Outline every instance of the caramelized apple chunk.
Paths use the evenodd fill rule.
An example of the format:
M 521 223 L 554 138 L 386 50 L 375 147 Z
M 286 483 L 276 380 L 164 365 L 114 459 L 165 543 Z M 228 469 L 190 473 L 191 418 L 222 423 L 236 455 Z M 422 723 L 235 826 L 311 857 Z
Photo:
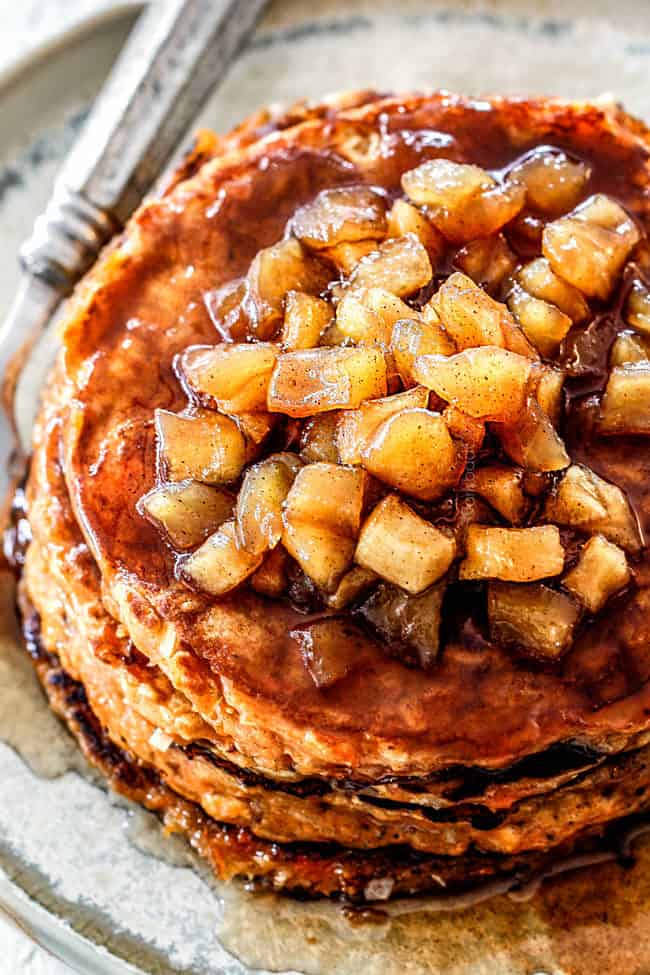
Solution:
M 336 313 L 336 324 L 342 340 L 348 339 L 359 345 L 379 345 L 386 346 L 390 344 L 393 327 L 396 322 L 414 314 L 411 308 L 399 298 L 382 288 L 356 288 L 344 294 L 339 302 Z
M 413 653 L 421 667 L 427 668 L 433 665 L 439 653 L 442 605 L 446 589 L 446 581 L 442 580 L 419 595 L 411 595 L 396 587 L 384 583 L 372 594 L 360 608 L 361 614 L 386 643 L 396 645 L 401 652 L 404 648 Z
M 393 328 L 391 339 L 390 350 L 392 355 L 402 383 L 407 387 L 414 386 L 416 382 L 413 373 L 413 368 L 416 357 L 423 355 L 452 355 L 456 350 L 455 345 L 440 323 L 420 321 L 410 317 L 396 322 Z
M 389 495 L 376 506 L 362 526 L 354 558 L 357 563 L 412 594 L 421 593 L 444 575 L 454 559 L 456 552 L 456 543 L 452 537 L 423 519 L 396 495 Z
M 589 307 L 582 293 L 554 272 L 547 258 L 540 257 L 523 266 L 516 275 L 516 280 L 524 290 L 533 297 L 553 305 L 570 318 L 573 324 L 578 324 L 586 320 L 589 316 Z
M 180 570 L 182 577 L 199 588 L 215 596 L 220 596 L 234 589 L 249 577 L 260 565 L 262 558 L 240 548 L 238 543 L 235 521 L 227 521 L 194 552 L 181 563 Z
M 609 362 L 612 367 L 622 366 L 631 363 L 650 361 L 650 334 L 648 337 L 628 331 L 624 331 L 617 336 L 611 348 Z
M 614 367 L 610 372 L 606 388 L 600 405 L 599 426 L 600 432 L 607 435 L 650 435 L 650 360 L 645 360 Z
M 526 336 L 542 356 L 550 358 L 557 354 L 560 345 L 572 326 L 572 320 L 555 306 L 543 300 L 534 297 L 515 284 L 508 295 L 508 305 Z
M 592 613 L 599 612 L 611 596 L 625 588 L 629 583 L 631 575 L 624 552 L 616 545 L 609 541 L 602 535 L 598 534 L 589 539 L 581 551 L 577 565 L 563 577 L 563 585 Z
M 423 387 L 415 387 L 401 393 L 362 403 L 358 410 L 343 411 L 339 416 L 336 431 L 336 443 L 341 462 L 350 465 L 361 464 L 363 454 L 380 426 L 391 417 L 407 409 L 425 409 L 428 405 L 429 391 Z
M 326 602 L 329 607 L 336 610 L 342 610 L 356 602 L 378 582 L 378 576 L 373 572 L 360 566 L 353 566 L 341 579 L 336 590 L 326 597 Z
M 386 234 L 386 200 L 383 194 L 367 186 L 358 185 L 322 190 L 313 201 L 299 208 L 291 221 L 291 231 L 301 242 L 314 249 L 328 248 L 346 242 L 364 241 L 368 239 L 382 240 Z
M 590 167 L 584 163 L 571 160 L 564 152 L 535 151 L 513 167 L 510 171 L 511 176 L 526 187 L 527 202 L 530 207 L 544 214 L 555 216 L 565 213 L 577 205 L 581 198 L 590 174 Z
M 554 272 L 581 291 L 585 296 L 607 299 L 613 290 L 624 263 L 640 236 L 637 227 L 621 206 L 603 194 L 596 194 L 569 215 L 548 224 L 544 229 L 542 249 Z
M 176 482 L 190 479 L 205 483 L 218 485 L 229 484 L 238 478 L 246 462 L 246 445 L 243 435 L 233 420 L 217 413 L 206 411 L 191 415 L 176 414 L 159 408 L 155 413 L 155 420 L 159 466 L 168 480 Z
M 162 484 L 149 492 L 140 500 L 138 506 L 146 517 L 163 530 L 173 546 L 181 550 L 191 548 L 200 543 L 223 523 L 231 517 L 234 505 L 234 497 L 227 491 L 193 481 L 182 481 L 176 483 Z
M 625 318 L 627 323 L 632 327 L 645 336 L 650 338 L 650 291 L 641 280 L 634 281 L 627 298 L 625 309 Z
M 350 283 L 352 287 L 381 288 L 401 298 L 407 297 L 426 285 L 432 277 L 432 268 L 428 253 L 418 238 L 410 233 L 401 237 L 389 239 L 382 243 L 377 250 L 361 260 L 350 276 Z
M 395 238 L 411 234 L 415 235 L 426 249 L 431 261 L 434 266 L 439 262 L 446 248 L 446 242 L 443 236 L 417 207 L 403 199 L 398 199 L 394 203 L 388 215 L 387 237 Z
M 363 633 L 350 621 L 342 618 L 328 617 L 291 631 L 291 636 L 300 646 L 304 664 L 318 690 L 325 690 L 345 678 L 352 669 L 360 663 L 360 652 L 364 643 Z
M 239 414 L 265 410 L 268 385 L 278 354 L 278 349 L 274 344 L 265 342 L 250 343 L 224 343 L 214 346 L 191 346 L 181 355 L 180 368 L 190 388 L 198 394 L 210 397 L 222 413 Z
M 547 500 L 544 511 L 544 519 L 562 525 L 567 525 L 586 532 L 599 533 L 628 551 L 637 554 L 643 544 L 637 520 L 622 490 L 617 486 L 605 480 L 586 467 L 575 464 L 569 467 L 559 484 Z
M 248 291 L 245 305 L 253 333 L 260 339 L 265 340 L 273 337 L 281 323 L 283 315 L 284 298 L 289 291 L 298 291 L 318 295 L 326 288 L 331 275 L 326 266 L 306 252 L 298 240 L 287 239 L 258 252 L 249 269 L 247 276 Z
M 496 643 L 514 644 L 530 654 L 543 660 L 555 660 L 568 650 L 572 642 L 575 628 L 580 618 L 580 610 L 570 597 L 541 584 L 527 584 L 490 583 L 488 587 L 488 615 L 491 637 Z
M 459 567 L 459 578 L 463 580 L 474 579 L 497 579 L 513 582 L 527 582 L 558 575 L 564 567 L 564 551 L 557 527 L 549 525 L 526 528 L 504 528 L 472 524 L 468 527 L 465 540 L 466 555 Z
M 287 591 L 288 583 L 287 564 L 289 560 L 288 552 L 281 546 L 277 546 L 265 555 L 260 566 L 250 577 L 250 585 L 257 592 L 270 598 L 279 598 Z
M 325 592 L 334 592 L 345 572 L 349 569 L 352 562 L 360 525 L 365 485 L 365 474 L 359 469 L 322 463 L 304 466 L 299 472 L 286 498 L 283 516 L 284 525 L 283 544 L 304 571 Z
M 548 365 L 538 368 L 534 384 L 534 396 L 541 408 L 555 426 L 558 425 L 562 413 L 563 403 L 563 393 L 565 377 L 565 371 Z
M 377 239 L 348 242 L 342 242 L 334 246 L 319 251 L 319 257 L 332 263 L 340 274 L 347 276 L 351 274 L 361 259 L 377 251 Z
M 280 343 L 283 350 L 290 351 L 312 348 L 318 346 L 320 337 L 332 320 L 333 314 L 331 307 L 328 302 L 320 298 L 297 291 L 291 291 L 286 295 L 285 303 L 284 320 L 280 337 Z
M 442 496 L 460 477 L 464 464 L 464 454 L 454 442 L 442 416 L 426 409 L 403 409 L 382 423 L 367 444 L 361 451 L 362 464 L 374 476 L 405 494 L 426 501 L 432 501 Z
M 505 452 L 512 461 L 529 471 L 546 472 L 561 470 L 569 466 L 571 461 L 565 446 L 549 417 L 539 404 L 535 396 L 528 396 L 526 406 L 515 422 L 498 425 L 495 429 Z
M 336 441 L 338 423 L 340 415 L 349 415 L 346 413 L 340 414 L 337 410 L 316 415 L 308 419 L 303 425 L 300 440 L 300 451 L 302 459 L 307 463 L 322 462 L 335 464 L 339 462 L 339 454 Z M 342 463 L 351 463 L 343 459 Z
M 513 525 L 521 524 L 530 509 L 530 502 L 523 489 L 523 471 L 500 464 L 490 464 L 473 470 L 461 483 L 462 489 L 477 493 L 487 500 L 494 509 Z
M 295 454 L 281 453 L 269 457 L 247 470 L 237 499 L 236 519 L 239 544 L 253 555 L 260 555 L 278 545 L 283 533 L 282 506 L 301 465 L 299 458 Z
M 432 302 L 445 329 L 456 345 L 459 351 L 480 346 L 491 346 L 509 348 L 512 333 L 518 328 L 506 306 L 492 298 L 467 276 L 459 272 L 455 272 L 441 285 Z M 515 348 L 510 350 L 520 352 L 521 348 Z
M 514 422 L 523 410 L 529 378 L 533 364 L 530 359 L 498 347 L 486 345 L 476 348 L 467 349 L 449 357 L 434 355 L 419 355 L 415 360 L 413 370 L 414 378 L 421 384 L 434 391 L 443 399 L 476 419 L 506 422 Z
M 384 396 L 387 391 L 387 379 L 385 358 L 381 350 L 374 348 L 321 348 L 282 354 L 278 357 L 271 379 L 268 392 L 268 409 L 272 412 L 281 412 L 293 417 L 301 417 L 336 409 L 356 409 L 367 399 Z
M 517 261 L 503 234 L 494 235 L 469 241 L 455 256 L 454 263 L 478 285 L 482 286 L 490 293 L 497 292 L 506 277 L 514 271 Z
M 442 415 L 452 436 L 464 442 L 472 451 L 476 452 L 481 448 L 485 435 L 485 424 L 482 420 L 478 420 L 463 412 L 453 405 L 449 405 L 444 410 Z
M 227 283 L 215 291 L 207 292 L 204 296 L 204 303 L 213 325 L 223 340 L 228 342 L 245 340 L 248 334 L 250 326 L 250 321 L 245 309 L 247 290 L 247 281 L 241 278 Z

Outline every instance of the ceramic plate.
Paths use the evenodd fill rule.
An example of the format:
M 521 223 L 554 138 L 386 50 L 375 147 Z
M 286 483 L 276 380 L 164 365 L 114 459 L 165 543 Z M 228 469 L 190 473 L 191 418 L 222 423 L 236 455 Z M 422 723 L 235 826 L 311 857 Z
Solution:
M 353 928 L 334 910 L 250 896 L 236 887 L 217 889 L 197 869 L 183 844 L 160 840 L 156 820 L 109 797 L 88 772 L 69 739 L 45 706 L 13 627 L 12 589 L 6 577 L 2 589 L 0 659 L 0 902 L 34 937 L 85 975 L 122 972 L 232 975 L 256 969 L 374 975 L 440 973 L 447 975 L 532 975 L 534 971 L 636 975 L 650 971 L 649 843 L 639 839 L 637 866 L 626 872 L 609 863 L 551 882 L 522 902 L 502 895 L 473 906 L 463 902 L 455 913 L 409 910 L 372 927 Z M 323 94 L 347 87 L 445 87 L 473 94 L 491 92 L 560 94 L 569 97 L 614 96 L 635 113 L 650 118 L 650 9 L 634 0 L 575 0 L 570 6 L 560 0 L 375 3 L 320 1 L 317 15 L 308 0 L 287 0 L 276 5 L 199 119 L 223 131 L 261 104 Z M 5 314 L 17 281 L 16 250 L 46 199 L 56 171 L 124 39 L 134 14 L 123 6 L 112 16 L 87 27 L 0 81 L 0 230 L 4 259 L 0 264 L 0 315 Z

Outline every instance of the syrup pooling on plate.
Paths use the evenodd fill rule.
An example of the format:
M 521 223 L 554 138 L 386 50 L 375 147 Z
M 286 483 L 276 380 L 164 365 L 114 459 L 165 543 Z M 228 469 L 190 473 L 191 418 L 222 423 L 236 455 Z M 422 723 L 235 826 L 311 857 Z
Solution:
M 319 689 L 343 679 L 355 664 L 363 629 L 369 629 L 408 664 L 431 668 L 443 648 L 446 605 L 469 582 L 472 602 L 487 616 L 487 635 L 525 656 L 554 665 L 570 648 L 586 623 L 630 590 L 644 541 L 632 500 L 616 484 L 575 459 L 564 439 L 584 401 L 575 397 L 576 349 L 587 342 L 606 358 L 592 380 L 589 435 L 609 439 L 648 433 L 650 297 L 642 272 L 646 242 L 634 218 L 609 194 L 596 191 L 591 164 L 548 144 L 528 152 L 500 171 L 438 157 L 402 172 L 398 191 L 357 184 L 324 189 L 290 216 L 282 239 L 257 252 L 245 275 L 209 296 L 210 315 L 223 342 L 188 347 L 175 364 L 189 399 L 183 412 L 155 411 L 158 483 L 138 504 L 176 553 L 176 572 L 189 586 L 218 597 L 245 586 L 274 599 L 294 599 L 302 591 L 311 610 L 324 616 L 294 630 L 307 668 Z M 598 322 L 613 309 L 620 324 L 609 354 Z

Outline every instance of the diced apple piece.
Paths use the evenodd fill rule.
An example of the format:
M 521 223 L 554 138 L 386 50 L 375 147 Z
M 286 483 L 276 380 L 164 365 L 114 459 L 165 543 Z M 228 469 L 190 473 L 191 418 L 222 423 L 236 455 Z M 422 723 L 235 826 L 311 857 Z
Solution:
M 627 323 L 645 336 L 650 338 L 650 291 L 642 281 L 636 280 L 633 284 L 627 299 L 625 311 L 625 316 Z
M 569 466 L 571 461 L 563 442 L 550 419 L 534 397 L 529 397 L 525 408 L 515 422 L 501 425 L 496 429 L 505 453 L 517 464 L 530 471 L 547 472 L 561 470 Z
M 365 473 L 358 469 L 322 463 L 306 465 L 298 474 L 285 501 L 283 544 L 304 571 L 325 592 L 334 592 L 344 574 L 351 565 L 358 535 L 364 497 Z
M 491 638 L 497 643 L 516 644 L 533 656 L 546 660 L 556 660 L 571 646 L 575 627 L 580 617 L 580 610 L 570 597 L 541 584 L 522 585 L 502 583 L 491 583 L 488 587 L 488 614 Z
M 289 557 L 283 546 L 278 546 L 266 554 L 262 563 L 250 578 L 250 585 L 257 592 L 271 598 L 279 598 L 286 591 L 288 586 L 287 565 Z
M 320 337 L 332 320 L 333 314 L 331 307 L 327 301 L 302 292 L 291 291 L 286 295 L 284 321 L 280 338 L 280 343 L 285 352 L 317 347 L 319 343 Z
M 164 484 L 152 490 L 141 499 L 138 506 L 145 516 L 165 532 L 173 546 L 179 549 L 191 548 L 200 543 L 223 523 L 231 517 L 234 505 L 234 496 L 227 491 L 193 481 L 182 481 L 176 483 Z
M 422 592 L 444 575 L 454 559 L 456 552 L 456 544 L 454 539 L 413 512 L 411 508 L 396 495 L 389 495 L 374 508 L 362 527 L 354 558 L 357 563 L 413 594 Z
M 401 178 L 402 187 L 409 198 L 417 204 L 445 208 L 449 210 L 457 209 L 482 191 L 489 189 L 495 185 L 495 181 L 486 171 L 475 165 L 463 164 L 446 159 L 434 159 L 423 163 L 415 169 L 405 172 Z
M 485 423 L 470 416 L 451 404 L 445 408 L 442 415 L 452 436 L 464 441 L 473 452 L 478 451 L 482 445 L 485 435 Z
M 189 479 L 215 485 L 228 484 L 238 478 L 246 462 L 246 445 L 242 434 L 233 420 L 214 412 L 205 411 L 195 415 L 182 415 L 158 409 L 155 413 L 155 419 L 159 464 L 168 480 L 176 482 Z
M 279 419 L 277 415 L 266 412 L 254 412 L 234 415 L 232 417 L 245 438 L 247 447 L 247 462 L 251 462 L 258 456 L 260 447 L 269 436 L 277 424 Z
M 455 271 L 441 286 L 432 300 L 442 324 L 459 350 L 486 345 L 502 347 L 532 358 L 536 356 L 505 305 L 493 299 L 467 276 Z
M 549 358 L 555 356 L 562 341 L 572 327 L 572 320 L 554 305 L 533 296 L 515 284 L 508 297 L 508 306 L 521 326 L 525 335 L 542 356 Z
M 632 220 L 620 206 L 608 197 L 599 194 L 590 198 L 570 215 L 548 224 L 544 229 L 542 249 L 554 272 L 580 290 L 584 295 L 604 300 L 608 298 L 617 280 L 626 259 L 639 238 L 639 232 Z
M 511 169 L 510 174 L 518 181 L 525 184 L 528 204 L 534 209 L 553 216 L 565 213 L 577 205 L 583 193 L 586 184 L 590 176 L 590 167 L 584 163 L 570 160 L 564 152 L 536 151 Z
M 357 288 L 345 293 L 337 305 L 336 324 L 343 339 L 351 339 L 355 344 L 366 345 L 376 344 L 386 346 L 390 344 L 393 327 L 397 321 L 413 315 L 414 311 L 399 298 L 382 288 Z
M 236 518 L 239 544 L 253 555 L 260 555 L 278 545 L 283 533 L 282 506 L 301 465 L 298 456 L 288 453 L 280 453 L 269 457 L 247 470 L 237 500 Z
M 313 201 L 299 208 L 291 221 L 291 230 L 304 244 L 315 249 L 331 247 L 344 242 L 352 242 L 370 239 L 383 239 L 386 233 L 386 198 L 381 194 L 363 184 L 322 190 Z
M 377 248 L 377 240 L 371 239 L 362 241 L 348 242 L 343 242 L 335 246 L 320 251 L 319 256 L 331 262 L 341 274 L 350 275 L 359 262 L 365 257 L 376 252 Z
M 625 554 L 620 548 L 599 534 L 592 537 L 581 550 L 578 563 L 563 579 L 563 585 L 581 601 L 591 613 L 599 612 L 610 597 L 627 586 L 631 577 Z
M 300 445 L 301 456 L 306 463 L 324 462 L 334 464 L 339 463 L 339 455 L 336 443 L 337 427 L 341 415 L 348 415 L 347 411 L 342 414 L 336 411 L 332 411 L 312 417 L 305 422 L 301 432 Z
M 398 645 L 400 651 L 406 648 L 414 653 L 420 665 L 424 668 L 430 667 L 436 660 L 439 650 L 439 639 L 442 605 L 446 589 L 446 581 L 443 580 L 419 595 L 410 595 L 398 588 L 383 583 L 361 607 L 361 613 L 366 620 L 388 644 Z
M 382 350 L 375 348 L 321 348 L 283 354 L 278 357 L 271 379 L 268 394 L 268 409 L 272 412 L 281 412 L 294 417 L 301 417 L 336 409 L 355 409 L 365 400 L 384 396 L 387 391 L 387 376 L 385 359 Z
M 600 533 L 610 540 L 634 554 L 641 549 L 642 540 L 637 520 L 622 490 L 617 486 L 601 478 L 588 468 L 581 465 L 572 465 L 566 472 L 553 494 L 548 498 L 544 511 L 546 520 L 562 525 L 567 525 L 586 532 Z
M 260 339 L 273 338 L 282 320 L 285 295 L 290 291 L 298 291 L 318 295 L 326 288 L 331 275 L 326 266 L 306 252 L 296 239 L 287 239 L 259 251 L 253 261 L 247 274 L 248 292 L 245 307 L 249 317 L 253 333 Z
M 650 341 L 644 336 L 626 331 L 619 334 L 616 338 L 612 346 L 610 353 L 610 365 L 613 367 L 625 365 L 630 363 L 641 362 L 650 360 Z
M 399 412 L 382 423 L 361 453 L 363 466 L 374 476 L 405 494 L 426 501 L 432 501 L 442 496 L 460 477 L 464 464 L 464 454 L 454 442 L 442 416 L 425 409 L 407 409 Z
M 409 234 L 401 237 L 389 239 L 382 243 L 377 250 L 361 260 L 350 276 L 350 282 L 354 287 L 381 288 L 401 298 L 407 297 L 426 285 L 432 277 L 432 267 L 426 250 L 415 235 Z
M 477 493 L 487 500 L 505 519 L 515 525 L 520 524 L 526 516 L 530 508 L 530 504 L 522 485 L 522 470 L 499 464 L 492 464 L 474 470 L 461 482 L 461 489 Z
M 419 209 L 405 200 L 399 198 L 394 203 L 388 215 L 387 237 L 392 238 L 400 237 L 409 234 L 413 234 L 417 237 L 428 252 L 432 264 L 438 264 L 447 246 L 444 238 L 440 233 Z
M 459 565 L 459 576 L 460 580 L 477 579 L 497 579 L 513 582 L 527 582 L 557 575 L 561 572 L 564 566 L 564 552 L 557 527 L 549 525 L 526 528 L 505 528 L 473 524 L 468 527 L 466 535 L 466 557 Z
M 181 370 L 191 388 L 197 393 L 209 396 L 223 413 L 238 414 L 266 410 L 266 396 L 270 379 L 278 354 L 278 348 L 272 343 L 225 343 L 214 346 L 190 346 L 181 356 Z
M 327 689 L 346 677 L 358 662 L 364 639 L 363 634 L 351 621 L 343 618 L 332 617 L 322 619 L 291 631 L 291 635 L 299 644 L 305 666 L 316 686 L 321 690 Z
M 576 324 L 583 322 L 589 317 L 589 307 L 581 292 L 556 274 L 546 258 L 540 257 L 523 266 L 517 274 L 517 281 L 526 292 L 532 296 L 555 306 Z
M 491 236 L 476 239 L 468 242 L 455 256 L 454 263 L 478 285 L 482 286 L 489 292 L 496 292 L 506 277 L 513 272 L 517 262 L 516 257 L 502 234 L 496 234 Z
M 336 610 L 342 610 L 358 600 L 371 588 L 376 584 L 378 577 L 375 573 L 360 566 L 353 566 L 342 578 L 335 592 L 326 597 L 327 606 Z
M 514 422 L 521 413 L 524 406 L 527 386 L 533 364 L 528 358 L 495 346 L 484 346 L 465 350 L 449 357 L 433 355 L 420 355 L 416 357 L 413 369 L 414 378 L 421 384 L 432 390 L 445 400 L 476 419 Z
M 410 318 L 406 318 L 394 324 L 390 348 L 397 369 L 404 385 L 408 387 L 416 384 L 413 374 L 413 367 L 416 357 L 423 354 L 436 355 L 450 355 L 456 351 L 455 345 L 442 326 L 431 321 L 425 322 Z
M 358 410 L 341 412 L 336 431 L 336 442 L 339 455 L 342 463 L 354 465 L 362 463 L 362 454 L 372 439 L 376 431 L 388 418 L 406 409 L 426 408 L 428 404 L 429 391 L 423 387 L 415 387 L 402 393 L 362 403 Z
M 600 408 L 599 429 L 601 433 L 609 435 L 650 435 L 650 361 L 646 360 L 615 367 L 611 370 Z
M 563 370 L 546 365 L 542 367 L 538 367 L 537 378 L 534 384 L 534 394 L 538 404 L 556 428 L 562 414 L 565 374 Z
M 229 282 L 215 291 L 207 292 L 204 296 L 204 303 L 212 322 L 221 338 L 228 342 L 245 340 L 250 327 L 250 321 L 245 310 L 245 301 L 247 293 L 247 281 L 241 278 Z
M 228 521 L 222 525 L 218 531 L 213 534 L 193 553 L 181 564 L 181 573 L 183 577 L 203 590 L 215 596 L 220 596 L 237 587 L 257 569 L 261 562 L 261 556 L 256 556 L 240 548 L 237 541 L 235 521 Z

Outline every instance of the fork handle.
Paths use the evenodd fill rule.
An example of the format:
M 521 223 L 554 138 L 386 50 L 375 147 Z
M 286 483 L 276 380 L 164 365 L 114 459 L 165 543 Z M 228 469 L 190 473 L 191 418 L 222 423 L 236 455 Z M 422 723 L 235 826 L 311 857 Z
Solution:
M 240 46 L 252 30 L 268 0 L 162 0 L 151 4 L 139 19 L 56 182 L 51 200 L 19 254 L 24 269 L 66 295 L 95 259 L 102 246 L 124 224 L 161 171 L 214 85 L 221 79 Z

